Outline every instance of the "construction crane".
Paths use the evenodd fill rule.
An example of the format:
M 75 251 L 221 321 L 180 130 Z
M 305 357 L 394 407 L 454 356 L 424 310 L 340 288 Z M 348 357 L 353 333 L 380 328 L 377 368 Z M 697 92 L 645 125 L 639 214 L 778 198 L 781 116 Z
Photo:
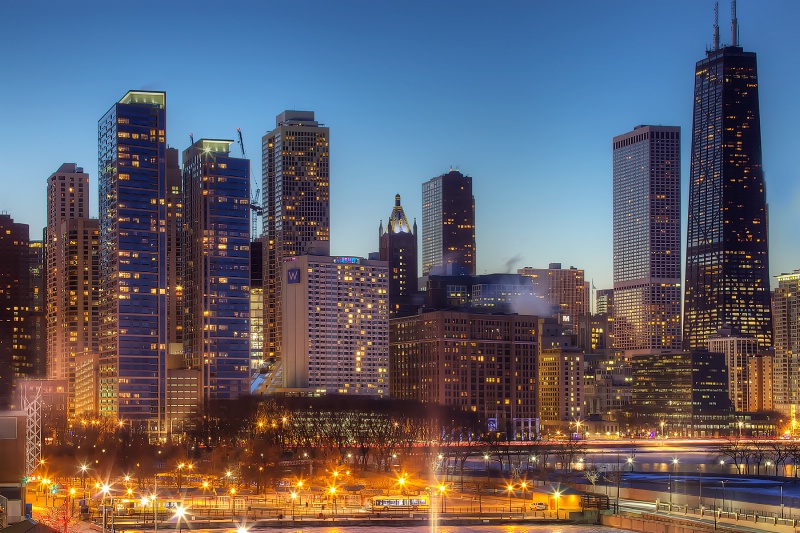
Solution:
M 255 191 L 252 196 L 250 201 L 251 217 L 251 241 L 258 239 L 258 219 L 263 213 L 262 207 L 260 201 L 260 187 L 256 187 Z M 242 154 L 242 158 L 246 158 L 246 156 L 241 129 L 237 127 L 238 141 Z

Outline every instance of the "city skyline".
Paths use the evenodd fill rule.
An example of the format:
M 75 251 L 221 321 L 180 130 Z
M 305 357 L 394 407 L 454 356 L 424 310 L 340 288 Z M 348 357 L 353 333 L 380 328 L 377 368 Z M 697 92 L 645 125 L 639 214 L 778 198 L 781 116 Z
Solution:
M 632 2 L 596 5 L 585 1 L 569 6 L 510 2 L 491 12 L 478 3 L 424 5 L 422 12 L 403 5 L 382 4 L 379 10 L 366 3 L 318 4 L 306 14 L 311 31 L 295 43 L 298 57 L 325 46 L 325 53 L 308 68 L 297 70 L 296 83 L 280 84 L 276 75 L 293 64 L 291 59 L 275 58 L 276 64 L 254 70 L 274 34 L 258 26 L 264 8 L 253 2 L 221 17 L 229 22 L 215 34 L 220 47 L 196 45 L 198 38 L 185 30 L 207 15 L 207 9 L 181 11 L 181 2 L 166 7 L 168 15 L 185 17 L 181 24 L 142 29 L 142 40 L 163 36 L 162 56 L 141 70 L 124 69 L 142 52 L 135 47 L 103 51 L 95 43 L 112 37 L 104 22 L 115 10 L 91 9 L 93 2 L 70 8 L 56 4 L 33 15 L 23 3 L 11 3 L 0 40 L 4 50 L 18 50 L 5 61 L 8 82 L 0 91 L 9 103 L 0 121 L 0 152 L 9 163 L 0 179 L 9 189 L 0 208 L 31 227 L 32 240 L 46 224 L 45 180 L 65 162 L 74 162 L 90 173 L 90 216 L 97 217 L 96 120 L 110 102 L 131 89 L 158 89 L 170 93 L 169 144 L 182 151 L 189 146 L 189 136 L 232 135 L 241 126 L 252 165 L 258 165 L 258 139 L 271 128 L 273 116 L 285 109 L 313 109 L 334 132 L 331 165 L 331 253 L 364 255 L 377 250 L 373 225 L 386 217 L 385 206 L 399 192 L 409 219 L 421 219 L 420 184 L 452 166 L 474 177 L 478 273 L 511 271 L 524 266 L 543 268 L 552 261 L 578 266 L 598 288 L 611 287 L 611 138 L 640 124 L 672 124 L 691 131 L 692 65 L 712 43 L 713 1 L 655 5 Z M 740 44 L 758 54 L 764 163 L 770 211 L 771 277 L 798 268 L 800 255 L 792 229 L 800 223 L 800 190 L 791 156 L 791 127 L 800 110 L 791 93 L 795 73 L 782 68 L 791 63 L 794 49 L 780 41 L 800 7 L 790 2 L 757 3 L 747 0 L 739 2 Z M 201 86 L 177 73 L 221 62 L 233 68 L 246 68 L 242 83 Z M 685 137 L 682 147 L 682 212 L 686 212 L 689 145 Z M 559 232 L 520 231 L 512 238 L 502 238 L 508 229 L 543 226 L 558 219 Z M 299 16 L 294 7 L 274 6 L 269 21 Z M 723 43 L 729 42 L 727 4 L 720 5 Z M 91 27 L 93 32 L 57 31 L 72 21 Z M 44 142 L 51 131 L 63 132 L 57 143 Z M 112 77 L 96 66 L 105 64 L 120 70 Z M 576 124 L 585 124 L 590 133 L 574 136 Z M 568 202 L 536 201 L 543 198 L 568 198 Z M 685 213 L 681 231 L 685 249 Z M 567 57 L 575 68 L 563 67 Z

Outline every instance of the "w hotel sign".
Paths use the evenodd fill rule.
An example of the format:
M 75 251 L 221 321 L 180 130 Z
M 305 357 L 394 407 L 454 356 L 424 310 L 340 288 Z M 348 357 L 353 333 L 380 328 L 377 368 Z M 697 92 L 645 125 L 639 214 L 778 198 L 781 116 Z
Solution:
M 288 269 L 287 274 L 287 284 L 296 284 L 300 283 L 300 269 Z

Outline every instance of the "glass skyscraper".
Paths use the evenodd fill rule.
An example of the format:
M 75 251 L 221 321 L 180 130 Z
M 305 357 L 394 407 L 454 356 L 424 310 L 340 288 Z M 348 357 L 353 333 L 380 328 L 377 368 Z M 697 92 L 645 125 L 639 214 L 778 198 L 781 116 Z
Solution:
M 475 203 L 472 191 L 472 178 L 452 169 L 447 173 L 422 183 L 422 275 L 436 274 L 475 275 L 476 271 L 475 226 Z
M 101 286 L 100 309 L 99 413 L 147 430 L 152 434 L 163 431 L 165 406 L 165 371 L 167 348 L 167 219 L 165 162 L 166 96 L 164 92 L 130 91 L 101 118 L 98 125 L 98 152 L 100 208 L 100 272 Z
M 614 347 L 628 351 L 678 350 L 681 346 L 680 297 L 681 242 L 680 235 L 680 128 L 668 126 L 638 126 L 634 130 L 613 138 L 613 288 Z
M 692 349 L 705 347 L 707 337 L 726 325 L 745 335 L 755 336 L 761 348 L 772 346 L 772 325 L 770 303 L 766 194 L 762 165 L 757 66 L 756 55 L 736 45 L 736 24 L 734 19 L 733 45 L 720 48 L 716 44 L 696 66 L 691 156 L 683 336 L 685 347 Z
M 234 141 L 202 139 L 183 152 L 184 215 L 186 230 L 184 241 L 184 302 L 187 312 L 184 328 L 185 363 L 187 367 L 201 370 L 201 397 L 204 405 L 212 399 L 235 399 L 250 392 L 249 294 L 250 285 L 250 160 L 230 157 L 230 146 Z

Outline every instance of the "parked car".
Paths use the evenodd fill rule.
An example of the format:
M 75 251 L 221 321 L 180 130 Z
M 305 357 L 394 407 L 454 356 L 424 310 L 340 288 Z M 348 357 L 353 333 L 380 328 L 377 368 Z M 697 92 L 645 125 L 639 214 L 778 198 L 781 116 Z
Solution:
M 548 505 L 546 503 L 542 502 L 535 502 L 531 504 L 531 509 L 534 510 L 546 510 L 548 509 Z

